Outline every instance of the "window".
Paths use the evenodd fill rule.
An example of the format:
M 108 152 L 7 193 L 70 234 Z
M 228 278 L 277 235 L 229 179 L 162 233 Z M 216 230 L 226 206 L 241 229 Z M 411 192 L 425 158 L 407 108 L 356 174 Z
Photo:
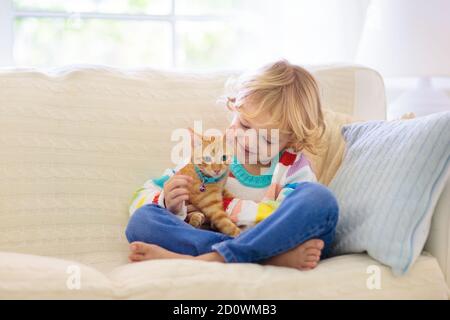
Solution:
M 272 60 L 283 57 L 300 64 L 315 64 L 353 61 L 363 23 L 368 0 L 347 0 L 345 6 L 338 0 L 0 0 L 0 66 L 53 67 L 69 64 L 103 64 L 124 67 L 135 67 L 174 68 L 183 70 L 238 69 L 255 67 Z
M 219 65 L 232 68 L 242 66 L 246 57 L 243 48 L 236 48 L 236 43 L 247 43 L 246 39 L 258 25 L 258 9 L 265 0 L 88 0 L 1 0 L 9 3 L 11 39 L 2 41 L 11 41 L 10 45 L 3 43 L 2 47 L 11 50 L 10 58 L 16 66 L 56 66 L 75 63 L 104 64 L 131 67 L 142 65 L 161 68 L 200 69 L 214 68 Z M 255 23 L 249 24 L 247 19 L 252 19 Z M 9 5 L 4 5 L 3 11 Z

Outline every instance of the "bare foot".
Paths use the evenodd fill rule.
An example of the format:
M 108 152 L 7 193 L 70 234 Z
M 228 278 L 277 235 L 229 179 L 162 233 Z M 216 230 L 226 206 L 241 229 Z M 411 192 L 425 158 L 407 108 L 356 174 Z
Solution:
M 323 240 L 313 239 L 306 242 L 289 251 L 267 260 L 262 264 L 295 268 L 301 270 L 310 270 L 316 267 L 320 259 L 321 252 L 324 246 Z M 158 259 L 183 259 L 220 262 L 225 262 L 222 256 L 215 252 L 204 254 L 197 257 L 175 253 L 156 245 L 139 242 L 133 242 L 130 246 L 131 254 L 130 252 L 129 259 L 131 262 L 135 262 Z
M 322 250 L 324 246 L 324 242 L 319 239 L 314 239 L 307 241 L 302 244 L 291 250 L 269 259 L 263 263 L 267 265 L 281 266 L 295 268 L 301 270 L 310 270 L 315 268 L 318 264 Z
M 129 260 L 132 262 L 137 262 L 149 260 L 162 259 L 177 259 L 205 261 L 216 262 L 220 262 L 224 263 L 225 261 L 222 256 L 215 252 L 208 253 L 194 257 L 195 256 L 180 254 L 170 251 L 159 246 L 142 242 L 134 242 L 130 244 L 130 251 Z
M 161 247 L 156 245 L 139 242 L 134 242 L 130 244 L 130 250 L 131 252 L 128 259 L 132 262 L 136 262 L 148 260 L 159 259 L 194 259 L 194 257 L 188 255 L 184 255 L 169 251 Z

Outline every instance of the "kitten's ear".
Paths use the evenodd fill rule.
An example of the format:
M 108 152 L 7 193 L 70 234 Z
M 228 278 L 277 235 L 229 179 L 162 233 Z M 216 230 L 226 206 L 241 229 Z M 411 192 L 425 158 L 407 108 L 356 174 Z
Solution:
M 192 128 L 188 128 L 191 138 L 191 146 L 194 147 L 200 147 L 202 144 L 203 136 L 195 132 Z

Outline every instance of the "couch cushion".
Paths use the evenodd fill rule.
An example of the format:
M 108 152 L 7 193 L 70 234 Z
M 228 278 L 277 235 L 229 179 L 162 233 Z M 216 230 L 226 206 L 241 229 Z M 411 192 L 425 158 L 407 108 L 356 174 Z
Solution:
M 348 255 L 329 259 L 321 262 L 315 270 L 304 272 L 291 269 L 250 264 L 225 264 L 179 260 L 163 260 L 124 265 L 108 273 L 102 273 L 90 267 L 70 261 L 27 255 L 8 253 L 0 253 L 0 299 L 22 298 L 27 299 L 148 299 L 356 299 L 448 299 L 447 288 L 435 258 L 423 254 L 407 275 L 402 277 L 395 278 L 388 268 L 379 264 L 366 255 Z M 369 289 L 366 283 L 376 284 L 368 273 L 379 270 L 380 288 Z M 80 280 L 80 290 L 68 289 L 67 281 L 73 286 L 77 283 L 69 276 L 75 276 L 74 268 L 79 268 Z
M 390 269 L 361 254 L 336 257 L 321 262 L 317 268 L 311 271 L 303 272 L 292 269 L 251 264 L 232 264 L 226 265 L 218 263 L 187 261 L 171 261 L 167 260 L 151 261 L 123 266 L 113 271 L 109 276 L 117 283 L 122 283 L 121 289 L 116 292 L 120 297 L 138 299 L 448 299 L 448 292 L 444 279 L 435 258 L 426 255 L 421 256 L 408 275 L 401 277 L 394 277 Z M 375 269 L 380 271 L 380 289 L 368 289 L 367 284 L 368 280 L 371 285 L 377 281 L 368 278 Z
M 330 189 L 334 192 L 339 202 L 340 212 L 339 222 L 337 227 L 334 248 L 336 254 L 354 253 L 367 251 L 370 256 L 391 267 L 396 274 L 405 273 L 421 253 L 427 238 L 434 209 L 450 172 L 450 112 L 442 112 L 410 120 L 384 121 L 372 121 L 348 125 L 343 128 L 343 134 L 347 143 L 347 147 L 342 165 L 330 185 Z
M 113 287 L 111 281 L 107 276 L 92 268 L 72 261 L 38 256 L 21 254 L 0 252 L 0 299 L 109 299 L 113 297 Z

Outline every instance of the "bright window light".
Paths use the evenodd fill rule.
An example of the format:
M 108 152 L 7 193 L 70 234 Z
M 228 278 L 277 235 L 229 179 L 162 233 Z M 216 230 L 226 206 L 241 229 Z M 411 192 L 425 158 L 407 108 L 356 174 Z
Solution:
M 344 7 L 339 0 L 75 0 L 0 0 L 0 66 L 37 67 L 55 67 L 71 64 L 97 64 L 121 67 L 146 67 L 188 70 L 235 69 L 255 67 L 272 60 L 283 57 L 300 64 L 311 64 L 337 62 L 352 62 L 359 38 L 368 0 L 347 0 Z

